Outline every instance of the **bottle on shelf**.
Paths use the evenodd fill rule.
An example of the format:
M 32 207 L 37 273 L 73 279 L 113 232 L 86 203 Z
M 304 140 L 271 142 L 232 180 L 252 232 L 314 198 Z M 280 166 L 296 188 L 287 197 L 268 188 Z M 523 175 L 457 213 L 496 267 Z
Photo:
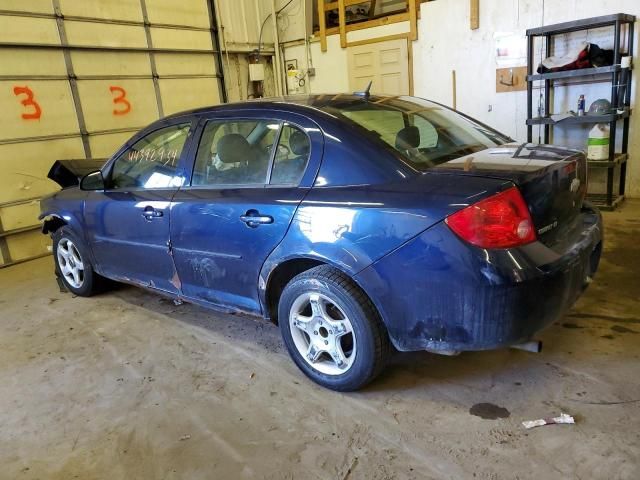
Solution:
M 580 95 L 578 100 L 577 111 L 577 115 L 580 116 L 584 116 L 585 114 L 585 99 L 584 95 Z
M 590 130 L 587 143 L 587 159 L 599 161 L 608 160 L 609 154 L 610 132 L 608 124 L 597 124 Z

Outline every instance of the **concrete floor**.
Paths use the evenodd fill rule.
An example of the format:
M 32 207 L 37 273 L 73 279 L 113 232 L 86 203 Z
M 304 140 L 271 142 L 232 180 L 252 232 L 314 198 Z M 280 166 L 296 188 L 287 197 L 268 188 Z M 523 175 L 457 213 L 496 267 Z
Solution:
M 126 287 L 88 300 L 60 293 L 54 280 L 51 257 L 0 270 L 0 478 L 5 479 L 273 479 L 516 479 L 640 479 L 640 202 L 627 202 L 620 211 L 605 215 L 607 241 L 601 269 L 593 285 L 568 315 L 541 335 L 546 347 L 540 355 L 511 350 L 463 354 L 452 358 L 420 353 L 398 355 L 380 379 L 363 392 L 345 395 L 325 390 L 309 382 L 288 358 L 276 327 L 250 318 L 217 314 L 189 305 L 179 306 L 136 288 Z M 563 413 L 573 414 L 578 424 L 524 429 L 519 422 Z M 484 402 L 497 407 L 477 407 Z

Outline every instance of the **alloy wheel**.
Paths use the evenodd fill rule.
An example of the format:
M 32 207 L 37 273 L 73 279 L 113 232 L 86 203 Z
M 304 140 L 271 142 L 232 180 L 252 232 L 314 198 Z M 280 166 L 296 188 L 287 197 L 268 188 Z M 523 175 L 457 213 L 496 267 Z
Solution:
M 336 302 L 325 295 L 313 292 L 308 292 L 298 296 L 290 308 L 289 323 L 292 338 L 297 350 L 307 363 L 320 372 L 329 375 L 341 375 L 350 369 L 356 357 L 357 349 L 355 333 L 348 317 Z
M 84 262 L 76 246 L 70 239 L 64 237 L 59 240 L 57 247 L 57 258 L 61 274 L 72 287 L 77 289 L 82 287 L 84 280 Z

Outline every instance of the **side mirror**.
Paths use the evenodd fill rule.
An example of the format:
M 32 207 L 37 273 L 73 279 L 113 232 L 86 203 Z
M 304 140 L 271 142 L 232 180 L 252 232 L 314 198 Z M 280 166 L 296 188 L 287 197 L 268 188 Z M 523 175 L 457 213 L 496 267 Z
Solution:
M 96 170 L 98 171 L 91 172 L 84 176 L 80 181 L 80 190 L 90 191 L 105 190 L 105 184 L 103 176 L 101 170 Z

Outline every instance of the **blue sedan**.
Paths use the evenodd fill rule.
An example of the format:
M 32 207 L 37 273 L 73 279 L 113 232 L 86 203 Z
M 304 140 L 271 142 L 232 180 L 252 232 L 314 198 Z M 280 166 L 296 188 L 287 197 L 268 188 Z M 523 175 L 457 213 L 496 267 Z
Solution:
M 547 145 L 519 144 L 489 127 L 438 104 L 413 97 L 338 94 L 308 96 L 222 105 L 177 114 L 157 121 L 135 135 L 104 164 L 90 161 L 57 161 L 48 175 L 64 188 L 41 202 L 43 231 L 52 235 L 56 272 L 61 283 L 75 295 L 90 296 L 105 286 L 107 279 L 141 286 L 173 298 L 220 310 L 257 315 L 278 323 L 291 358 L 308 377 L 328 388 L 345 391 L 363 387 L 382 370 L 393 348 L 402 351 L 424 350 L 448 354 L 521 345 L 532 340 L 536 333 L 563 315 L 583 291 L 597 269 L 602 247 L 602 222 L 599 212 L 586 202 L 587 166 L 583 152 Z

